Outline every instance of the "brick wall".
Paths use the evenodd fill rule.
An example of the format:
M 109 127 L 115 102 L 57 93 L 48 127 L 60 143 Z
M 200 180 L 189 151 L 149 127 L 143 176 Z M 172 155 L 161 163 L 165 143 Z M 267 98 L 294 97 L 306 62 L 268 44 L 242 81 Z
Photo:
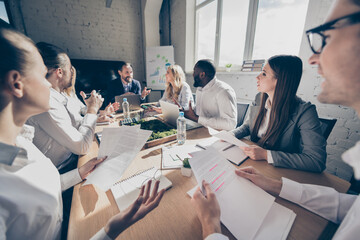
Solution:
M 106 8 L 105 1 L 93 0 L 64 0 L 60 1 L 54 0 L 33 0 L 31 1 L 20 1 L 20 6 L 24 21 L 25 29 L 29 37 L 36 42 L 43 41 L 54 44 L 66 50 L 70 58 L 83 59 L 118 60 L 124 60 L 133 63 L 134 67 L 134 77 L 140 80 L 145 79 L 145 71 L 143 51 L 143 45 L 141 5 L 141 1 L 123 0 L 112 1 L 111 8 Z M 14 18 L 21 19 L 20 16 L 15 15 L 19 12 L 16 8 L 11 10 L 15 13 Z

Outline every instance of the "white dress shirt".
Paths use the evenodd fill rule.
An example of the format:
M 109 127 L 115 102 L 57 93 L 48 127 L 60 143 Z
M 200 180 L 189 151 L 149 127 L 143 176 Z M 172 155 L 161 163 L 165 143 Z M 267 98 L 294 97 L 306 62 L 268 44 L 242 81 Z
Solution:
M 194 106 L 194 102 L 190 86 L 185 82 L 184 82 L 181 90 L 178 96 L 178 100 L 177 98 L 176 100 L 181 107 L 185 110 L 188 110 L 189 108 L 189 102 L 191 101 L 192 106 Z M 166 89 L 162 97 L 159 101 L 163 101 L 168 102 L 174 104 L 173 100 L 167 98 L 167 92 Z
M 67 100 L 66 107 L 71 118 L 73 126 L 78 129 L 80 126 L 83 120 L 83 116 L 86 115 L 87 107 L 75 94 L 71 94 L 71 96 L 69 96 L 64 93 L 63 94 Z
M 71 157 L 72 153 L 79 155 L 86 154 L 92 144 L 95 128 L 97 118 L 96 114 L 86 114 L 78 128 L 74 127 L 69 113 L 66 107 L 67 103 L 67 100 L 65 96 L 53 89 L 50 90 L 50 111 L 31 117 L 26 123 L 35 127 L 34 145 L 46 156 L 51 159 L 55 166 L 60 169 L 68 164 Z
M 285 178 L 282 178 L 282 188 L 280 194 L 281 197 L 297 204 L 335 223 L 340 225 L 332 239 L 341 239 L 346 240 L 359 239 L 360 233 L 360 196 L 340 193 L 333 188 L 316 185 L 306 184 L 301 184 Z M 342 157 L 345 162 L 351 162 L 355 172 L 360 172 L 360 163 L 359 165 L 360 157 L 360 140 L 355 146 L 344 153 Z M 219 240 L 226 239 L 225 235 L 217 237 L 211 238 L 211 240 Z
M 237 114 L 236 95 L 232 87 L 214 77 L 205 87 L 198 87 L 196 93 L 196 113 L 199 117 L 198 122 L 205 126 L 209 126 L 216 129 L 225 130 L 231 130 L 235 128 L 237 123 Z
M 60 239 L 62 216 L 62 199 L 61 192 L 81 181 L 81 178 L 77 169 L 71 171 L 60 176 L 58 171 L 50 160 L 43 155 L 30 141 L 22 136 L 18 136 L 16 140 L 16 146 L 0 143 L 0 239 Z

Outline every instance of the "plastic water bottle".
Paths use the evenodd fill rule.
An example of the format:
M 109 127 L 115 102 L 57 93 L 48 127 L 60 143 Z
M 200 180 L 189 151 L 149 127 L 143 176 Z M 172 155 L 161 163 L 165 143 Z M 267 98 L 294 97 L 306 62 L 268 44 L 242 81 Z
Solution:
M 184 117 L 184 113 L 182 112 L 180 112 L 177 121 L 177 141 L 179 145 L 181 145 L 185 143 L 186 137 L 186 122 Z
M 126 122 L 130 120 L 130 116 L 129 103 L 127 100 L 127 98 L 123 98 L 122 108 L 123 110 L 124 121 Z

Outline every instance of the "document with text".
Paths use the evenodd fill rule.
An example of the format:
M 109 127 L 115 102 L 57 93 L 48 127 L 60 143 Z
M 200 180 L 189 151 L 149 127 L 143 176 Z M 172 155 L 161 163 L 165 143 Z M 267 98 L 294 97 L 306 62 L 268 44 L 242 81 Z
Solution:
M 105 191 L 109 189 L 113 184 L 119 180 L 136 155 L 144 145 L 153 131 L 149 131 L 140 129 L 139 126 L 123 126 L 118 128 L 105 128 L 102 134 L 102 138 L 99 150 L 98 157 L 108 156 L 106 160 L 97 167 L 87 178 L 87 180 L 84 185 L 93 184 Z
M 211 188 L 214 192 L 219 202 L 221 213 L 221 221 L 237 239 L 254 239 L 263 222 L 274 202 L 275 198 L 249 181 L 236 175 L 234 166 L 230 163 L 215 149 L 211 147 L 203 151 L 192 153 L 193 157 L 189 161 L 198 184 L 201 185 L 202 179 L 209 183 Z

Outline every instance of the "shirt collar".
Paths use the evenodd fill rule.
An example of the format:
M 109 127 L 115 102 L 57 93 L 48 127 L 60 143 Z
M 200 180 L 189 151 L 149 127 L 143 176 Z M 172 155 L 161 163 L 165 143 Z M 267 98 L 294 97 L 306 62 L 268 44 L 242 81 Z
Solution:
M 64 95 L 57 91 L 53 88 L 50 88 L 50 94 L 52 98 L 53 98 L 64 105 L 66 105 L 68 100 L 67 99 Z
M 360 180 L 360 158 L 359 160 L 360 152 L 360 141 L 358 141 L 355 146 L 351 148 L 342 154 L 342 158 L 344 162 L 348 164 L 352 167 L 353 167 L 355 179 Z
M 19 152 L 20 152 L 21 148 L 3 143 L 0 142 L 0 163 L 3 164 L 11 166 Z
M 122 85 L 123 83 L 123 87 L 128 87 L 132 84 L 130 83 L 132 82 L 125 84 L 124 83 L 120 78 Z
M 264 105 L 265 109 L 269 110 L 270 108 L 271 110 L 271 103 L 269 98 L 268 97 L 265 103 L 265 107 Z
M 200 90 L 205 90 L 209 89 L 215 84 L 217 80 L 216 76 L 211 80 L 203 87 L 199 87 Z

